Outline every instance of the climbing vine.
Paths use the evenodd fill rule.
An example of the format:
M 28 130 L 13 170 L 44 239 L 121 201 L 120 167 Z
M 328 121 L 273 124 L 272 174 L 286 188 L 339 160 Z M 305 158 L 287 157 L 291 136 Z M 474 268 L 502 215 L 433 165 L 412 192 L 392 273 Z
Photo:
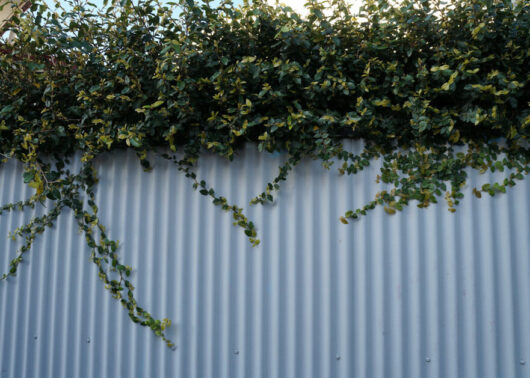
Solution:
M 37 237 L 51 227 L 65 209 L 70 209 L 85 237 L 104 285 L 126 309 L 133 322 L 149 327 L 171 347 L 175 345 L 164 335 L 170 320 L 157 320 L 137 303 L 130 278 L 131 267 L 121 264 L 117 246 L 99 219 L 95 190 L 98 180 L 93 164 L 95 159 L 109 150 L 134 149 L 144 169 L 151 169 L 147 155 L 152 152 L 171 160 L 201 194 L 210 197 L 214 205 L 232 213 L 235 225 L 241 227 L 253 246 L 259 243 L 256 225 L 244 215 L 244 208 L 230 203 L 193 171 L 204 150 L 232 160 L 244 143 L 255 143 L 261 152 L 285 151 L 288 157 L 276 176 L 248 206 L 269 204 L 294 166 L 304 158 L 319 159 L 327 169 L 334 164 L 342 175 L 353 175 L 369 166 L 375 158 L 383 161 L 377 180 L 391 188 L 374 194 L 373 199 L 359 209 L 346 209 L 339 221 L 346 224 L 381 205 L 390 215 L 413 202 L 424 208 L 444 197 L 451 213 L 462 198 L 468 170 L 508 171 L 504 180 L 473 188 L 474 195 L 503 193 L 530 171 L 529 128 L 530 7 L 526 1 L 491 0 L 411 1 L 368 0 L 356 14 L 341 0 L 308 1 L 309 15 L 302 17 L 287 7 L 273 7 L 260 0 L 238 6 L 227 0 L 216 6 L 191 0 L 164 3 L 152 0 L 106 2 L 102 10 L 87 2 L 71 0 L 50 6 L 36 0 L 27 12 L 16 15 L 6 27 L 18 35 L 14 42 L 0 44 L 0 157 L 4 163 L 12 158 L 24 163 L 23 181 L 36 190 L 30 198 L 1 206 L 0 214 L 52 203 L 44 212 L 10 234 L 24 241 L 1 279 L 14 275 Z M 357 155 L 343 148 L 344 139 L 364 139 L 364 150 Z M 81 169 L 72 172 L 70 160 L 81 156 Z

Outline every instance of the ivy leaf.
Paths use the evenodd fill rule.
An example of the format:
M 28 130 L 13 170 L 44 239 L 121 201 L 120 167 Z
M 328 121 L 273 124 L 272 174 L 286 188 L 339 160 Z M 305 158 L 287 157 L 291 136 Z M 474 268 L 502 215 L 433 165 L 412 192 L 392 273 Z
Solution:
M 23 175 L 24 183 L 29 183 L 34 180 L 35 176 L 35 171 L 31 170 L 33 171 L 25 171 Z
M 154 103 L 148 106 L 144 106 L 144 108 L 146 108 L 153 109 L 158 107 L 162 105 L 166 101 L 160 100 L 159 100 Z
M 395 209 L 391 207 L 385 206 L 384 208 L 385 212 L 391 215 L 395 214 L 396 212 L 396 210 Z
M 133 137 L 128 139 L 129 140 L 131 145 L 137 148 L 139 148 L 143 145 L 142 144 L 139 139 L 135 138 L 137 137 Z

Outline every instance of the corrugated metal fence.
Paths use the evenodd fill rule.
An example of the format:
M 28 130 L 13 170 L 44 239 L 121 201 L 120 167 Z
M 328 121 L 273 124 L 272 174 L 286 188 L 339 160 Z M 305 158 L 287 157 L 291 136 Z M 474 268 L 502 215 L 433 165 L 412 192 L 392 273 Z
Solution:
M 214 157 L 203 158 L 197 174 L 211 183 L 218 193 L 243 206 L 257 226 L 263 244 L 252 249 L 240 229 L 232 227 L 231 216 L 191 189 L 191 182 L 170 163 L 156 159 L 154 172 L 144 173 L 133 154 L 115 153 L 102 158 L 98 164 L 101 178 L 97 195 L 103 221 L 112 237 L 120 240 L 122 260 L 133 267 L 138 300 L 156 316 L 174 320 L 169 333 L 179 347 L 173 353 L 148 330 L 131 323 L 122 307 L 105 291 L 89 258 L 89 252 L 70 214 L 62 214 L 55 229 L 42 235 L 16 278 L 0 283 L 0 377 L 329 377 L 530 377 L 530 184 L 528 178 L 504 195 L 478 200 L 471 195 L 471 188 L 485 178 L 472 173 L 465 199 L 452 215 L 443 204 L 424 210 L 411 207 L 392 217 L 379 209 L 355 224 L 343 225 L 337 219 L 346 211 L 371 199 L 376 191 L 375 168 L 351 177 L 340 177 L 335 170 L 327 171 L 317 162 L 306 161 L 296 168 L 280 192 L 275 206 L 247 206 L 249 199 L 264 189 L 264 184 L 276 175 L 278 165 L 286 156 L 257 153 L 250 145 L 233 164 Z M 22 183 L 21 166 L 12 162 L 0 168 L 0 203 L 27 198 L 31 190 Z M 17 246 L 6 235 L 30 216 L 17 213 L 0 217 L 0 268 L 4 271 Z

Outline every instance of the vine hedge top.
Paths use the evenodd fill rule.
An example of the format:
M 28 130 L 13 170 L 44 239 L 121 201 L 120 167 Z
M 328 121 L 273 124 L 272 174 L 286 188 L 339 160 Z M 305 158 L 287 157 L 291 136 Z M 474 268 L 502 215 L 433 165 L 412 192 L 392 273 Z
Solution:
M 423 208 L 444 195 L 450 211 L 454 211 L 466 182 L 466 169 L 509 171 L 504 180 L 473 189 L 476 196 L 503 192 L 530 171 L 530 96 L 529 81 L 530 51 L 530 6 L 525 0 L 515 5 L 509 1 L 463 0 L 442 1 L 406 0 L 397 4 L 387 0 L 367 1 L 356 16 L 342 0 L 309 1 L 309 15 L 303 18 L 287 7 L 271 7 L 261 0 L 235 7 L 229 0 L 214 8 L 207 2 L 184 1 L 168 6 L 152 0 L 140 0 L 137 4 L 124 0 L 107 4 L 100 11 L 90 4 L 71 1 L 52 9 L 36 1 L 28 13 L 14 18 L 9 27 L 19 35 L 14 44 L 0 46 L 0 153 L 3 160 L 14 158 L 25 163 L 24 181 L 36 189 L 33 197 L 1 208 L 0 213 L 40 204 L 47 198 L 54 203 L 46 215 L 35 218 L 12 234 L 25 239 L 4 278 L 14 274 L 36 236 L 52 225 L 64 208 L 71 208 L 86 237 L 104 284 L 127 309 L 132 320 L 151 328 L 173 348 L 174 344 L 163 335 L 169 320 L 158 321 L 135 302 L 129 268 L 118 261 L 117 243 L 108 239 L 104 226 L 99 222 L 94 192 L 97 179 L 91 165 L 94 158 L 108 149 L 134 148 L 142 165 L 149 170 L 148 152 L 158 153 L 175 162 L 202 195 L 210 196 L 215 204 L 233 213 L 235 224 L 242 227 L 252 244 L 258 244 L 256 227 L 237 205 L 232 205 L 192 171 L 201 151 L 209 150 L 232 160 L 243 143 L 254 142 L 261 151 L 287 151 L 289 158 L 276 177 L 250 204 L 269 202 L 295 164 L 304 157 L 320 159 L 327 168 L 338 160 L 341 174 L 355 174 L 376 158 L 384 159 L 378 179 L 394 188 L 374 194 L 374 199 L 361 208 L 346 211 L 340 222 L 347 223 L 381 204 L 391 214 L 415 200 Z M 342 149 L 341 141 L 346 138 L 362 138 L 367 146 L 358 156 Z M 83 164 L 80 172 L 70 172 L 64 163 L 76 151 L 81 151 Z M 174 154 L 179 150 L 185 154 L 178 159 Z

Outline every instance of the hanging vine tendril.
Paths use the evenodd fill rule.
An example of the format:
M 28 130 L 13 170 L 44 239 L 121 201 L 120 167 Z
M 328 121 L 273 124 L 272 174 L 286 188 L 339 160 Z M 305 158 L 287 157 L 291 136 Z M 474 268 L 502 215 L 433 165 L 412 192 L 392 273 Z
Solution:
M 444 197 L 452 213 L 462 198 L 469 168 L 482 172 L 508 170 L 504 180 L 472 189 L 477 197 L 506 191 L 530 171 L 529 126 L 530 9 L 527 2 L 473 0 L 431 1 L 424 0 L 386 1 L 367 0 L 357 15 L 341 0 L 309 1 L 309 14 L 303 18 L 287 7 L 273 7 L 260 0 L 236 7 L 228 0 L 213 8 L 208 2 L 181 1 L 171 6 L 152 0 L 106 2 L 101 10 L 84 1 L 57 2 L 52 8 L 37 0 L 25 14 L 18 13 L 3 27 L 16 32 L 15 42 L 0 44 L 0 157 L 3 163 L 12 158 L 24 163 L 23 181 L 36 191 L 30 198 L 1 206 L 0 213 L 28 210 L 48 202 L 44 215 L 37 216 L 10 234 L 24 241 L 1 279 L 14 275 L 39 234 L 52 227 L 64 209 L 70 209 L 86 240 L 104 286 L 126 309 L 133 322 L 149 327 L 173 349 L 175 344 L 165 336 L 170 320 L 158 320 L 137 303 L 130 278 L 131 268 L 120 262 L 118 241 L 112 241 L 100 220 L 95 191 L 98 180 L 93 165 L 94 159 L 109 150 L 134 149 L 144 169 L 150 170 L 148 155 L 152 151 L 172 161 L 202 195 L 210 197 L 214 205 L 232 213 L 235 225 L 242 228 L 252 246 L 260 242 L 255 224 L 244 215 L 244 208 L 230 203 L 193 171 L 204 150 L 233 160 L 242 144 L 255 143 L 260 151 L 285 151 L 289 159 L 279 167 L 278 174 L 249 205 L 267 205 L 295 166 L 304 158 L 319 159 L 327 169 L 337 162 L 339 174 L 352 175 L 368 167 L 373 159 L 383 159 L 377 180 L 391 189 L 374 193 L 373 199 L 358 209 L 346 210 L 340 221 L 346 224 L 381 205 L 391 215 L 413 202 L 424 208 Z M 342 140 L 363 139 L 365 147 L 358 155 L 343 149 Z M 79 172 L 70 172 L 69 159 L 78 151 L 82 162 Z

